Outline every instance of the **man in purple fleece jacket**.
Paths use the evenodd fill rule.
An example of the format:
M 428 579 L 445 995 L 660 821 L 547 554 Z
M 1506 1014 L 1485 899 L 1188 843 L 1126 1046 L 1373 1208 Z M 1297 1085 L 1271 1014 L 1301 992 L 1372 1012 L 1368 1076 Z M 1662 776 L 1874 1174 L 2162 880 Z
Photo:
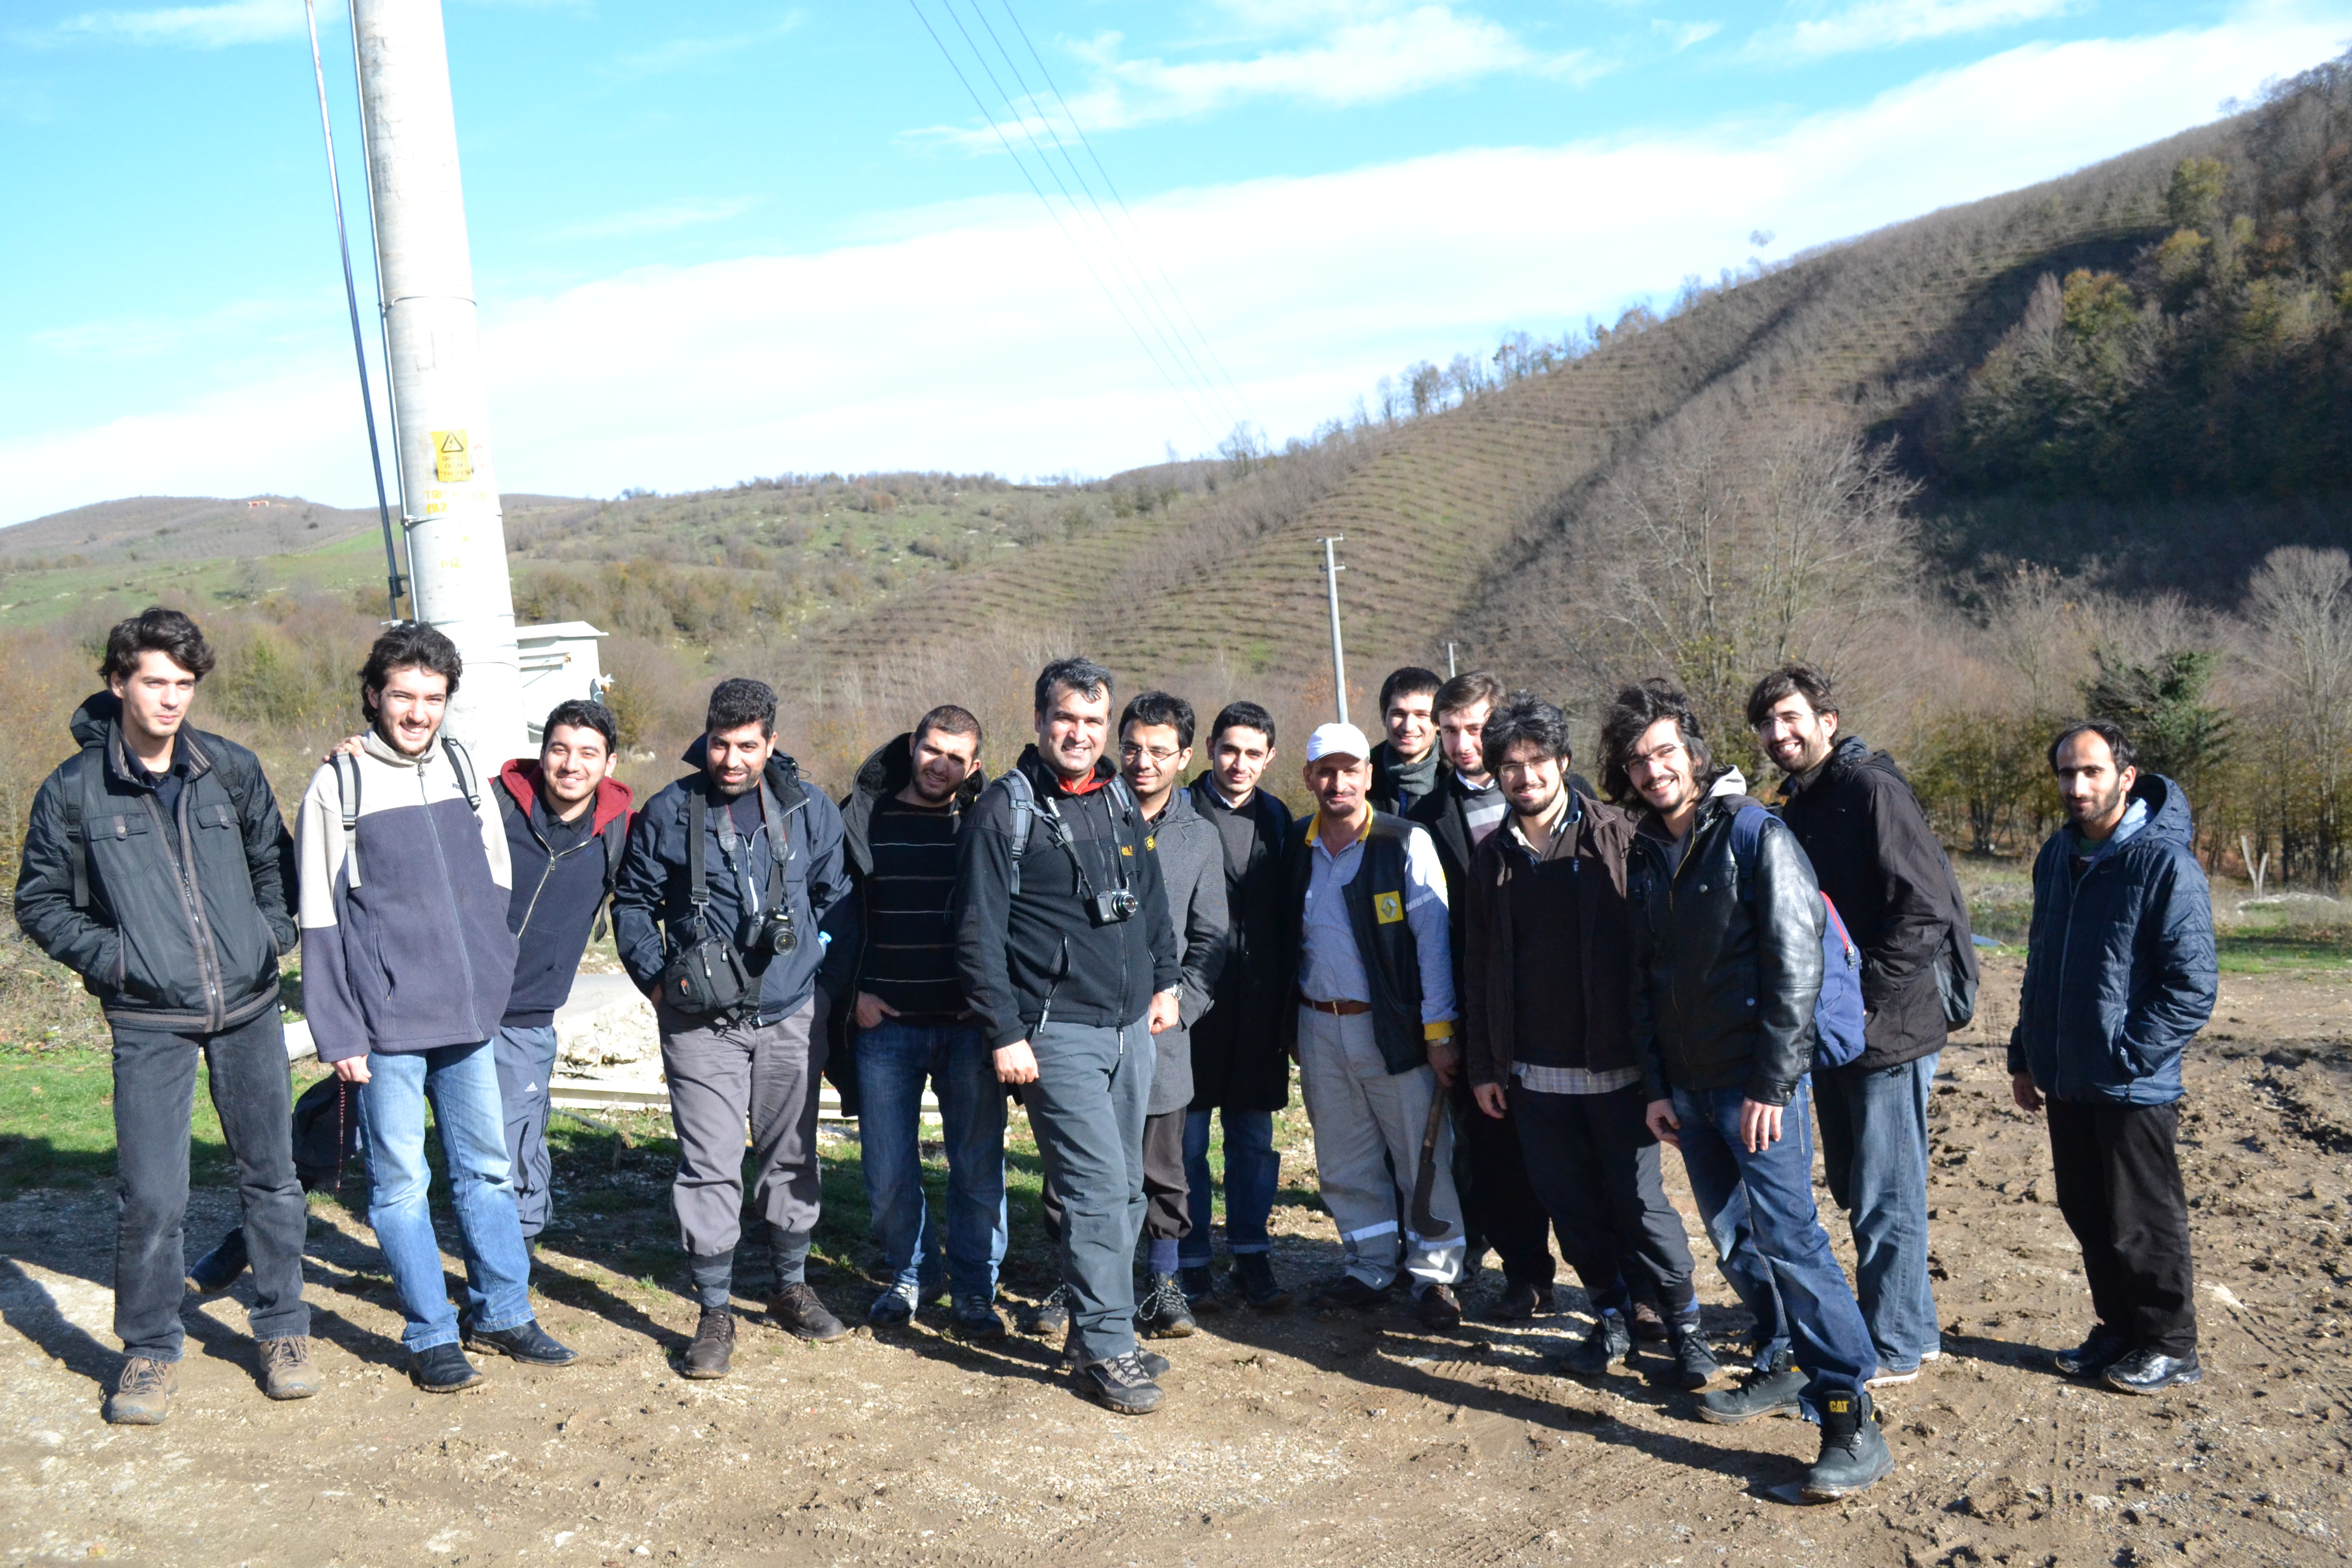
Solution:
M 563 1366 L 576 1355 L 537 1326 L 529 1300 L 529 1260 L 517 1216 L 492 1040 L 509 997 L 518 944 L 507 923 L 510 858 L 498 809 L 462 751 L 438 733 L 463 668 L 455 644 L 431 626 L 404 622 L 378 637 L 361 677 L 362 707 L 372 723 L 355 763 L 356 799 L 350 798 L 332 761 L 315 774 L 302 800 L 298 830 L 305 1006 L 320 1057 L 345 1081 L 365 1086 L 359 1099 L 373 1184 L 370 1215 L 402 1300 L 412 1378 L 427 1392 L 453 1393 L 483 1381 L 460 1347 L 505 1354 L 531 1365 Z M 427 1095 L 434 1106 L 467 1255 L 467 1309 L 462 1321 L 446 1297 L 440 1248 L 431 1224 L 424 1141 Z

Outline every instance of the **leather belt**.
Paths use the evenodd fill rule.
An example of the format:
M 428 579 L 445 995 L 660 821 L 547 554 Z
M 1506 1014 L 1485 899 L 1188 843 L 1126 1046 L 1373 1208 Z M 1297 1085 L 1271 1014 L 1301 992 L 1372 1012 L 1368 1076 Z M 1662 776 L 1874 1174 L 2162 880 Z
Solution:
M 1354 1016 L 1370 1013 L 1372 1009 L 1370 1003 L 1349 1000 L 1323 1001 L 1302 996 L 1300 1001 L 1303 1005 L 1318 1012 L 1335 1016 Z

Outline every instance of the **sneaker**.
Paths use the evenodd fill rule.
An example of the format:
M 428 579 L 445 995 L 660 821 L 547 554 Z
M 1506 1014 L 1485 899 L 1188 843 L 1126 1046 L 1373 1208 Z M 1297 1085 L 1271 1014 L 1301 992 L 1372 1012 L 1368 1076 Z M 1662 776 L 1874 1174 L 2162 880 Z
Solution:
M 1553 1359 L 1552 1367 L 1557 1373 L 1580 1377 L 1597 1377 L 1629 1360 L 1632 1350 L 1632 1333 L 1623 1316 L 1616 1310 L 1601 1311 L 1587 1337 Z
M 551 1338 L 532 1320 L 509 1329 L 493 1331 L 468 1329 L 463 1338 L 464 1348 L 481 1353 L 504 1355 L 524 1364 L 551 1368 L 568 1365 L 578 1359 L 578 1352 Z
M 1192 1311 L 1197 1315 L 1213 1314 L 1223 1310 L 1223 1303 L 1218 1300 L 1215 1279 L 1211 1266 L 1203 1264 L 1179 1268 L 1177 1280 Z
M 412 1379 L 422 1391 L 438 1394 L 453 1394 L 479 1385 L 488 1380 L 467 1358 L 458 1344 L 445 1343 L 411 1354 L 409 1371 Z
M 1672 1336 L 1668 1325 L 1657 1307 L 1648 1301 L 1635 1301 L 1630 1313 L 1629 1323 L 1633 1336 L 1637 1342 L 1656 1343 L 1671 1343 Z
M 1255 1310 L 1271 1313 L 1286 1310 L 1292 1303 L 1292 1293 L 1279 1285 L 1271 1268 L 1270 1254 L 1264 1252 L 1251 1252 L 1235 1255 L 1231 1276 L 1232 1281 L 1246 1304 Z
M 1148 1367 L 1136 1354 L 1129 1353 L 1083 1366 L 1076 1373 L 1081 1388 L 1099 1404 L 1117 1413 L 1129 1415 L 1150 1414 L 1160 1406 L 1164 1394 Z
M 1920 1365 L 1916 1364 L 1907 1368 L 1881 1366 L 1864 1382 L 1865 1388 L 1877 1388 L 1912 1384 L 1917 1381 L 1921 1373 Z
M 177 1363 L 134 1355 L 124 1362 L 116 1386 L 102 1405 L 103 1419 L 110 1424 L 158 1426 L 165 1420 L 177 1382 Z
M 974 1293 L 957 1300 L 949 1327 L 950 1333 L 958 1340 L 968 1342 L 993 1341 L 1005 1337 L 1008 1331 L 991 1297 Z
M 1318 1310 L 1360 1310 L 1376 1306 L 1388 1300 L 1389 1289 L 1371 1287 L 1356 1276 L 1344 1274 L 1319 1286 L 1309 1298 L 1309 1307 Z
M 2130 1353 L 2133 1345 L 2122 1334 L 2102 1323 L 2095 1325 L 2084 1343 L 2072 1350 L 2056 1352 L 2051 1360 L 2058 1373 L 2067 1376 L 2095 1377 Z
M 878 1295 L 868 1308 L 868 1323 L 877 1328 L 903 1327 L 911 1322 L 918 1308 L 918 1287 L 910 1284 L 897 1284 Z
M 1535 1316 L 1540 1306 L 1540 1294 L 1535 1284 L 1524 1282 L 1507 1282 L 1504 1291 L 1488 1305 L 1486 1315 L 1491 1321 L 1509 1322 L 1528 1321 Z
M 736 1335 L 736 1321 L 730 1307 L 702 1307 L 693 1339 L 685 1349 L 679 1365 L 680 1374 L 694 1381 L 723 1378 L 730 1373 Z
M 1756 1367 L 1742 1374 L 1733 1389 L 1705 1393 L 1698 1401 L 1697 1413 L 1703 1420 L 1717 1425 L 1736 1425 L 1764 1416 L 1801 1412 L 1799 1394 L 1809 1379 L 1785 1351 L 1775 1357 L 1769 1367 Z
M 1448 1331 L 1459 1328 L 1464 1321 L 1464 1313 L 1458 1298 L 1452 1289 L 1443 1284 L 1432 1284 L 1420 1290 L 1415 1297 L 1416 1313 L 1423 1327 L 1435 1331 Z
M 813 1289 L 803 1281 L 796 1281 L 781 1287 L 768 1300 L 766 1308 L 771 1323 L 802 1339 L 820 1342 L 835 1341 L 847 1335 L 851 1331 L 824 1306 Z
M 242 1227 L 229 1230 L 219 1245 L 188 1268 L 184 1284 L 188 1290 L 199 1295 L 213 1295 L 227 1290 L 248 1267 L 248 1255 Z
M 1694 1317 L 1671 1324 L 1669 1342 L 1675 1381 L 1685 1392 L 1699 1392 L 1707 1388 L 1721 1373 L 1720 1363 Z
M 1038 1305 L 1031 1315 L 1030 1323 L 1031 1331 L 1045 1338 L 1065 1333 L 1069 1330 L 1071 1322 L 1071 1293 L 1069 1286 L 1065 1282 L 1057 1285 Z
M 1188 1338 L 1198 1330 L 1194 1316 L 1175 1274 L 1163 1274 L 1152 1276 L 1145 1298 L 1139 1303 L 1136 1313 L 1136 1329 L 1139 1335 L 1150 1338 Z
M 1822 1395 L 1821 1449 L 1800 1490 L 1805 1502 L 1830 1502 L 1864 1489 L 1891 1472 L 1895 1462 L 1874 1417 L 1872 1397 L 1866 1393 L 1832 1389 Z
M 257 1343 L 264 1394 L 272 1399 L 283 1401 L 311 1397 L 320 1392 L 322 1384 L 312 1360 L 310 1337 L 301 1335 L 263 1339 Z
M 1172 1363 L 1164 1356 L 1139 1345 L 1131 1353 L 1149 1376 L 1156 1380 L 1170 1371 Z M 1076 1330 L 1074 1326 L 1066 1334 L 1060 1357 L 1066 1366 L 1076 1369 L 1083 1363 Z
M 2103 1380 L 2107 1386 L 2132 1394 L 2153 1394 L 2168 1387 L 2195 1384 L 2202 1379 L 2201 1366 L 2193 1349 L 2185 1357 L 2173 1357 L 2154 1350 L 2141 1349 L 2121 1358 L 2105 1370 Z

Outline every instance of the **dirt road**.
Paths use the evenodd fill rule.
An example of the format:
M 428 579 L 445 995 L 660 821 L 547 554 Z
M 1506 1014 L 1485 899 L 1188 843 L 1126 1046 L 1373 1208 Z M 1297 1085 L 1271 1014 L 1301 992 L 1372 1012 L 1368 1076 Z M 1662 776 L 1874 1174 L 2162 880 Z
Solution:
M 551 1256 L 543 1318 L 586 1357 L 559 1373 L 494 1365 L 488 1388 L 453 1399 L 416 1394 L 399 1370 L 389 1284 L 364 1228 L 327 1205 L 313 1212 L 310 1277 L 328 1390 L 292 1406 L 261 1400 L 236 1300 L 191 1306 L 182 1395 L 163 1428 L 106 1428 L 95 1410 L 118 1359 L 108 1326 L 111 1198 L 35 1193 L 0 1209 L 0 1563 L 100 1557 L 192 1563 L 790 1563 L 1865 1564 L 2318 1563 L 2346 1557 L 2352 1447 L 2352 983 L 2338 973 L 2225 978 L 2222 1008 L 2189 1065 L 2184 1161 L 2194 1208 L 2206 1384 L 2147 1402 L 2062 1384 L 2041 1363 L 2089 1323 L 2076 1254 L 2051 1198 L 2043 1131 L 2011 1108 L 1999 1053 L 1967 1042 L 1948 1050 L 1934 1101 L 1933 1218 L 1946 1358 L 1882 1403 L 1898 1471 L 1850 1504 L 1803 1510 L 1778 1500 L 1814 1450 L 1812 1429 L 1786 1419 L 1721 1430 L 1691 1420 L 1685 1399 L 1629 1374 L 1591 1388 L 1544 1375 L 1542 1353 L 1585 1323 L 1579 1312 L 1433 1336 L 1406 1316 L 1215 1315 L 1170 1353 L 1169 1405 L 1150 1419 L 1117 1418 L 1078 1399 L 1040 1341 L 963 1349 L 928 1327 L 813 1347 L 747 1324 L 731 1381 L 689 1384 L 669 1367 L 694 1311 L 665 1281 L 629 1279 L 582 1257 Z M 1280 1212 L 1277 1265 L 1297 1281 L 1330 1269 L 1337 1252 L 1328 1218 L 1303 1206 Z M 1710 1328 L 1728 1342 L 1743 1321 L 1700 1248 Z M 871 1289 L 839 1273 L 816 1281 L 846 1316 Z M 196 1235 L 226 1223 L 225 1194 L 210 1193 Z

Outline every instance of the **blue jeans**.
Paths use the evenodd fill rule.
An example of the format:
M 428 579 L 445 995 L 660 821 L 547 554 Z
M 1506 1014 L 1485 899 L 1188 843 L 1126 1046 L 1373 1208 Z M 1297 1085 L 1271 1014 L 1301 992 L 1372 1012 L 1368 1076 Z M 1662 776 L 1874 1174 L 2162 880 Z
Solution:
M 1183 1155 L 1191 1228 L 1180 1244 L 1180 1265 L 1202 1268 L 1212 1261 L 1214 1188 L 1208 1161 L 1213 1113 L 1223 1121 L 1224 1163 L 1225 1233 L 1229 1250 L 1235 1255 L 1270 1252 L 1268 1226 L 1278 1181 L 1279 1157 L 1274 1147 L 1272 1112 L 1225 1110 L 1189 1111 L 1184 1125 Z
M 928 1212 L 919 1145 L 920 1100 L 927 1079 L 938 1097 L 949 1171 L 944 1249 L 950 1290 L 960 1301 L 971 1295 L 992 1300 L 1008 1239 L 1004 1152 L 1007 1100 L 979 1029 L 973 1023 L 917 1027 L 886 1018 L 877 1027 L 856 1034 L 860 1109 L 861 1163 L 871 1209 L 872 1231 L 894 1285 L 917 1287 L 940 1250 L 940 1237 Z
M 1809 1419 L 1819 1420 L 1820 1396 L 1828 1390 L 1859 1391 L 1875 1368 L 1875 1357 L 1858 1306 L 1819 1219 L 1811 1185 L 1811 1143 L 1807 1086 L 1801 1082 L 1784 1111 L 1781 1138 L 1760 1152 L 1749 1152 L 1740 1140 L 1739 1124 L 1744 1094 L 1739 1088 L 1672 1093 L 1683 1156 L 1695 1199 L 1725 1261 L 1725 1274 L 1759 1320 L 1759 1335 L 1786 1341 L 1798 1365 L 1810 1375 L 1801 1397 Z M 1737 1248 L 1728 1248 L 1717 1223 L 1742 1198 L 1746 1223 L 1736 1227 Z M 1768 1310 L 1777 1321 L 1769 1331 L 1764 1326 Z
M 430 1174 L 425 1150 L 425 1110 L 429 1099 L 445 1155 L 467 1264 L 466 1322 L 477 1331 L 494 1331 L 530 1322 L 529 1262 L 514 1205 L 494 1050 L 488 1042 L 408 1053 L 371 1053 L 368 1081 L 359 1098 L 372 1184 L 369 1219 L 393 1273 L 404 1316 L 404 1343 L 412 1354 L 460 1340 L 458 1315 L 449 1300 L 428 1203 Z
M 1882 1368 L 1910 1371 L 1940 1347 L 1939 1326 L 1928 1273 L 1929 1243 L 1927 1211 L 1927 1106 L 1939 1055 L 1932 1054 L 1910 1062 L 1877 1069 L 1842 1068 L 1815 1075 L 1814 1094 L 1824 1167 L 1833 1198 L 1849 1219 L 1856 1251 L 1856 1293 Z

